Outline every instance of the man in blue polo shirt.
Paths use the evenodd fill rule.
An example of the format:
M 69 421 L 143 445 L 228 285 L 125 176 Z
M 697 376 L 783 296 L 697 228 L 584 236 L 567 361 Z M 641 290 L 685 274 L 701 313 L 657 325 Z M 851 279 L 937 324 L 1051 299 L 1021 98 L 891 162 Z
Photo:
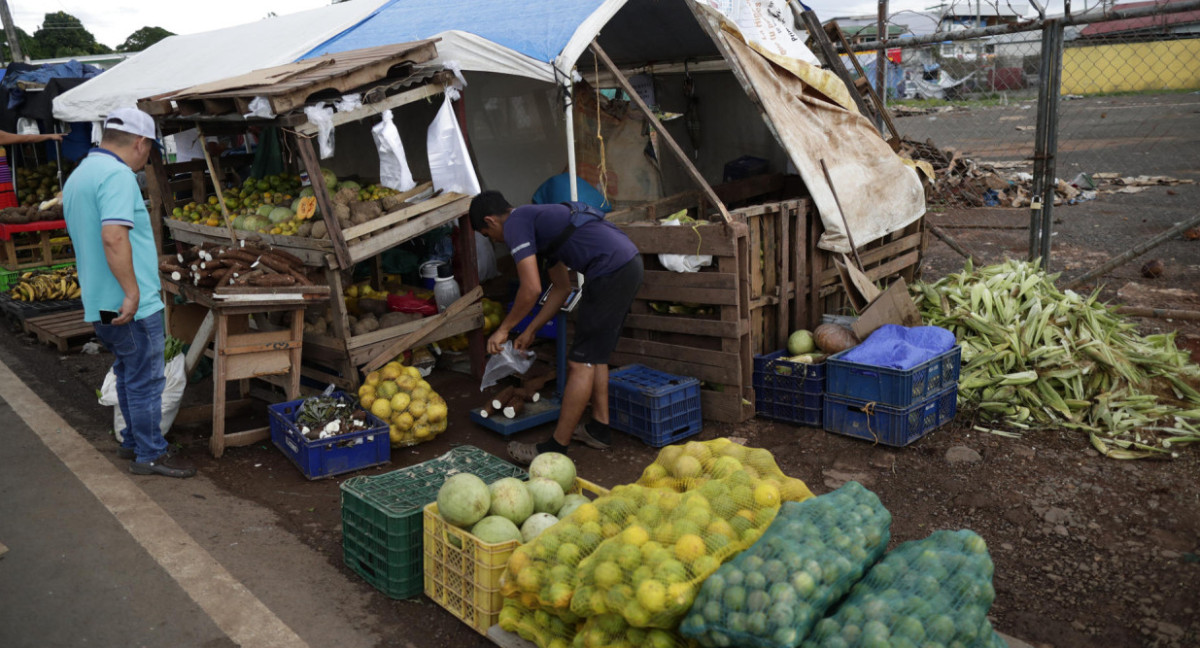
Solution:
M 547 261 L 551 289 L 545 304 L 513 344 L 518 350 L 530 347 L 535 332 L 555 316 L 572 290 L 568 268 L 584 274 L 585 282 L 576 320 L 574 340 L 568 355 L 568 375 L 559 418 L 553 436 L 540 444 L 511 442 L 507 450 L 513 459 L 526 465 L 541 452 L 566 453 L 573 438 L 597 449 L 607 448 L 611 441 L 608 405 L 608 362 L 618 340 L 626 316 L 643 279 L 643 267 L 640 252 L 628 237 L 596 211 L 575 210 L 563 204 L 528 205 L 513 209 L 499 192 L 489 191 L 474 197 L 468 211 L 474 228 L 493 240 L 506 242 L 516 263 L 520 285 L 513 307 L 488 341 L 488 352 L 497 354 L 514 326 L 529 314 L 542 293 L 539 258 Z M 585 425 L 579 423 L 590 400 L 593 420 Z
M 134 174 L 145 166 L 152 148 L 157 145 L 154 122 L 149 115 L 132 107 L 113 110 L 105 120 L 100 148 L 94 148 L 69 177 L 63 190 L 64 216 L 74 248 L 86 322 L 93 323 L 97 336 L 115 357 L 113 367 L 121 412 L 128 425 L 117 456 L 129 460 L 132 473 L 183 478 L 194 476 L 195 468 L 172 456 L 160 429 L 162 392 L 164 387 L 164 320 L 154 232 Z

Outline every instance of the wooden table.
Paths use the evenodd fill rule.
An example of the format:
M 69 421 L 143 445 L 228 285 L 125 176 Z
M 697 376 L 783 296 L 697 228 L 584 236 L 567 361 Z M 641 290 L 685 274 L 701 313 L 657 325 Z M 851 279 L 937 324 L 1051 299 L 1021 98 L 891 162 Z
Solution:
M 208 311 L 192 342 L 188 358 L 198 357 L 212 341 L 211 355 L 214 361 L 212 405 L 186 408 L 180 412 L 176 422 L 212 421 L 211 451 L 214 457 L 221 457 L 226 447 L 244 446 L 269 438 L 269 426 L 226 433 L 226 416 L 245 411 L 253 401 L 247 397 L 249 379 L 280 375 L 288 400 L 299 399 L 303 337 L 304 311 L 308 305 L 328 298 L 328 287 L 311 287 L 313 292 L 288 294 L 280 289 L 253 291 L 222 299 L 205 290 L 164 280 L 163 285 L 168 296 L 178 294 Z M 265 317 L 257 323 L 257 328 L 251 328 L 251 316 L 285 312 L 292 314 L 290 327 L 264 331 Z M 239 399 L 227 402 L 226 382 L 239 382 Z

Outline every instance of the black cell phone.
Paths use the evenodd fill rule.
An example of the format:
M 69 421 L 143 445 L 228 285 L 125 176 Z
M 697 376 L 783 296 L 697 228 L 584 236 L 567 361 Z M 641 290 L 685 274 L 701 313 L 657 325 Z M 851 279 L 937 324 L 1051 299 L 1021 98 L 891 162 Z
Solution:
M 99 310 L 100 324 L 109 325 L 121 314 L 119 312 L 107 310 Z

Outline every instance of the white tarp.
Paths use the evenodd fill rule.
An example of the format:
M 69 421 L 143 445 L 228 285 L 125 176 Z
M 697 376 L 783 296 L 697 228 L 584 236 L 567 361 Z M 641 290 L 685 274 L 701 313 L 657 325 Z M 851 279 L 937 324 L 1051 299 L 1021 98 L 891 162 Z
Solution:
M 794 28 L 793 14 L 784 0 L 697 0 L 720 14 L 728 21 L 736 25 L 748 43 L 757 50 L 783 57 L 795 59 L 814 65 L 818 64 L 816 57 L 804 44 L 807 34 Z
M 138 99 L 177 90 L 291 62 L 318 45 L 362 21 L 383 4 L 385 0 L 356 0 L 203 33 L 168 37 L 93 79 L 54 98 L 54 117 L 65 122 L 98 122 L 113 108 L 135 106 Z

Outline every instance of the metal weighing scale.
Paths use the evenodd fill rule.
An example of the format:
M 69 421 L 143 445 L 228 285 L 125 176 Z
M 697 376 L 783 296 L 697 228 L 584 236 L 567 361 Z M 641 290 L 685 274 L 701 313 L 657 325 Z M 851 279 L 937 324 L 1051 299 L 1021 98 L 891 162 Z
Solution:
M 541 398 L 537 403 L 526 403 L 521 415 L 512 419 L 505 418 L 500 412 L 488 417 L 481 416 L 479 408 L 473 408 L 470 414 L 470 420 L 505 437 L 558 419 L 561 408 L 561 400 L 565 389 L 567 373 L 566 314 L 575 307 L 582 293 L 579 288 L 574 288 L 553 321 L 555 328 L 556 366 L 556 391 L 553 396 Z M 549 292 L 549 288 L 539 299 L 539 304 L 544 304 Z

